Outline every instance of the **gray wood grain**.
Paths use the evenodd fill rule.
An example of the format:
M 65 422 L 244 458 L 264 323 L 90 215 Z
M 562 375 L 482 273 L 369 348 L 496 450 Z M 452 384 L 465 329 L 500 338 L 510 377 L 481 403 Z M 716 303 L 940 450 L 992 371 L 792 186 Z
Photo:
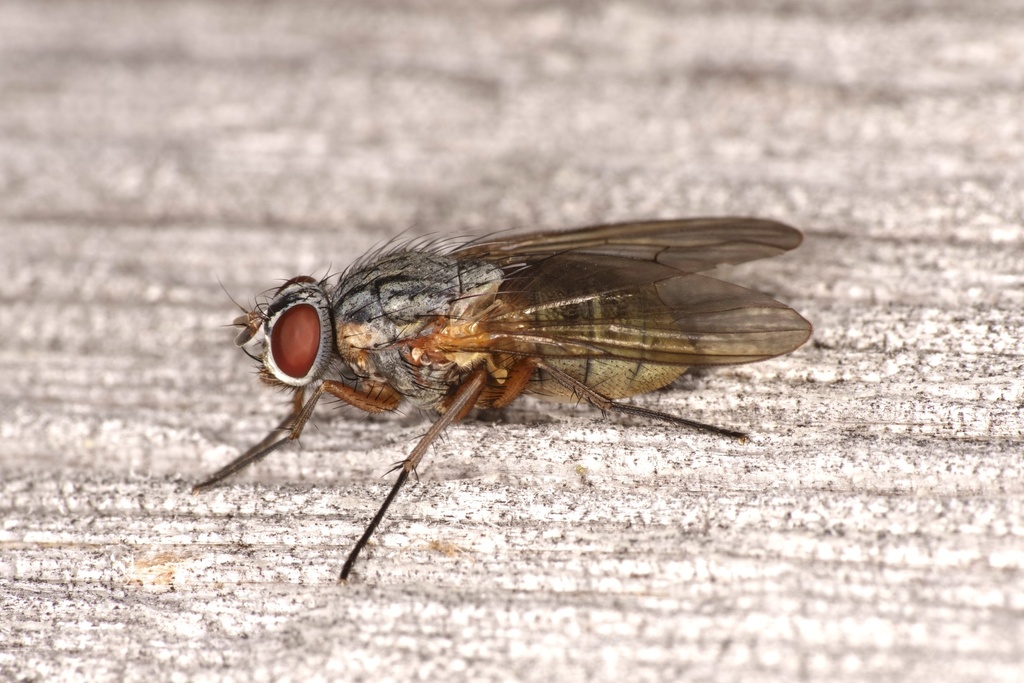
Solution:
M 0 9 L 0 677 L 6 680 L 927 680 L 1018 680 L 1024 660 L 1024 193 L 1024 10 L 1014 2 L 486 3 L 11 2 Z M 771 292 L 815 322 L 814 341 L 785 359 L 701 373 L 639 400 L 658 409 L 753 433 L 747 444 L 530 400 L 450 429 L 400 497 L 348 586 L 334 583 L 341 561 L 388 489 L 386 473 L 426 427 L 424 415 L 370 417 L 327 406 L 301 440 L 219 489 L 193 497 L 188 488 L 263 435 L 281 415 L 287 398 L 261 387 L 224 326 L 237 312 L 220 286 L 243 303 L 292 274 L 335 272 L 384 239 L 706 214 L 745 214 L 783 219 L 806 230 L 807 243 L 791 255 L 738 268 L 731 276 Z

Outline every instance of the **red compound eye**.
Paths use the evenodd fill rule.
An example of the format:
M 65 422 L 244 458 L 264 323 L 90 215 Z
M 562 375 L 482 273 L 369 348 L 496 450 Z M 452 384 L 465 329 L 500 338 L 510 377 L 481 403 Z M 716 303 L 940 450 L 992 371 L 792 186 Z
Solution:
M 316 360 L 321 340 L 320 318 L 316 308 L 308 304 L 298 304 L 283 312 L 273 326 L 270 349 L 277 367 L 288 377 L 299 379 L 306 376 Z

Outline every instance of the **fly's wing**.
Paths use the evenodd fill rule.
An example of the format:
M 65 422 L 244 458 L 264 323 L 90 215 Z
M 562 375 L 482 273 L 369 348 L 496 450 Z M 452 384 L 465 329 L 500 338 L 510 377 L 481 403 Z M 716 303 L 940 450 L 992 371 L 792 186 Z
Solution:
M 654 261 L 575 251 L 553 255 L 508 275 L 497 296 L 500 308 L 477 325 L 485 334 L 458 346 L 463 350 L 556 358 L 598 358 L 679 366 L 729 364 L 752 362 L 790 352 L 806 342 L 812 325 L 793 310 L 764 294 L 706 276 L 684 272 Z
M 567 231 L 530 233 L 501 239 L 484 238 L 456 250 L 454 256 L 486 260 L 507 269 L 537 263 L 548 257 L 569 252 L 580 254 L 604 255 L 653 262 L 689 273 L 705 271 L 722 264 L 736 264 L 780 254 L 798 246 L 803 241 L 800 231 L 781 223 L 764 219 L 727 217 L 665 220 L 592 226 Z

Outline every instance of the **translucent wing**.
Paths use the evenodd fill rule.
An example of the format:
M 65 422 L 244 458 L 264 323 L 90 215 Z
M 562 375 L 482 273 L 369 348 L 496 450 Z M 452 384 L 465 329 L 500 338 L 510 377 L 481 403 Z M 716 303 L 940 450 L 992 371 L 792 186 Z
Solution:
M 711 269 L 720 264 L 736 264 L 780 254 L 798 246 L 803 238 L 798 230 L 778 222 L 760 219 L 728 217 L 666 220 L 592 226 L 568 231 L 531 233 L 500 239 L 484 238 L 469 244 L 456 251 L 456 255 L 492 261 L 503 268 L 533 264 L 554 255 L 570 252 L 652 261 L 681 271 L 693 273 Z
M 686 273 L 656 262 L 596 254 L 571 252 L 553 255 L 508 276 L 498 296 L 502 308 L 480 323 L 486 340 L 480 350 L 552 358 L 581 357 L 604 358 L 683 366 L 743 363 L 761 360 L 792 351 L 807 341 L 812 325 L 793 310 L 762 293 L 702 275 Z

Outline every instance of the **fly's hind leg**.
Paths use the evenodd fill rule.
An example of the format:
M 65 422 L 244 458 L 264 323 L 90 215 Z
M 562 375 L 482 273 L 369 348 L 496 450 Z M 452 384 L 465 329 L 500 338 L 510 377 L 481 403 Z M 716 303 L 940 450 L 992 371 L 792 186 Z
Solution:
M 603 411 L 612 411 L 664 421 L 697 430 L 743 440 L 747 440 L 747 435 L 743 432 L 727 429 L 672 415 L 640 406 L 616 402 L 559 369 L 541 361 L 536 361 L 537 367 L 550 375 L 552 379 L 571 391 L 582 400 Z

